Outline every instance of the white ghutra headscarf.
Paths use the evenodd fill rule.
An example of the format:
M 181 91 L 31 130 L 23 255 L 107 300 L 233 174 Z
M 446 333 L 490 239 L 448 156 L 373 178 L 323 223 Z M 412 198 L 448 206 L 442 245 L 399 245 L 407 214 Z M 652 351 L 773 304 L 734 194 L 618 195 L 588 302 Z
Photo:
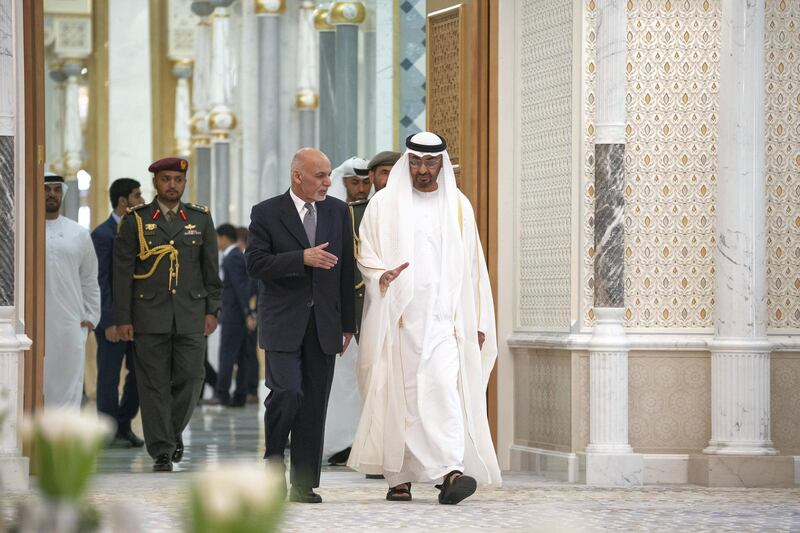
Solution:
M 327 193 L 328 195 L 339 199 L 346 202 L 347 200 L 347 191 L 344 182 L 345 177 L 357 176 L 366 178 L 368 174 L 368 161 L 358 157 L 351 157 L 343 162 L 343 163 L 331 172 L 331 180 L 332 184 Z

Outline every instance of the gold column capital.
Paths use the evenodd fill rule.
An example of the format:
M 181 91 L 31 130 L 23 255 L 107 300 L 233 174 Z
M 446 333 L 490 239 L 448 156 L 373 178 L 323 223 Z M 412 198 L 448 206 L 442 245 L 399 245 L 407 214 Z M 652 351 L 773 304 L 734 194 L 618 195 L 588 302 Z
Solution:
M 324 7 L 320 7 L 314 11 L 314 24 L 315 28 L 319 31 L 330 31 L 335 28 L 328 22 L 328 16 L 329 10 Z
M 295 107 L 299 110 L 316 110 L 319 106 L 319 95 L 311 90 L 301 90 L 296 94 L 295 101 Z
M 286 6 L 285 0 L 255 0 L 255 12 L 257 15 L 274 16 L 279 16 L 285 12 Z
M 362 2 L 334 2 L 330 5 L 328 18 L 329 22 L 335 25 L 356 25 L 360 24 L 365 20 L 366 14 L 366 8 Z

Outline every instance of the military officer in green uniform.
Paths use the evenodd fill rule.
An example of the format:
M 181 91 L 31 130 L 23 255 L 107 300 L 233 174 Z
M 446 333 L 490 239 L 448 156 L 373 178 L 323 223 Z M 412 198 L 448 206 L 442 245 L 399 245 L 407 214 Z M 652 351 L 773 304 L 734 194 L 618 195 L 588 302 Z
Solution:
M 378 154 L 370 160 L 367 166 L 365 177 L 362 169 L 354 167 L 356 175 L 363 177 L 374 187 L 376 193 L 386 186 L 390 170 L 401 156 L 398 152 L 385 151 Z M 351 182 L 345 181 L 345 185 L 347 189 L 348 203 L 353 224 L 354 252 L 358 261 L 359 241 L 359 227 L 364 213 L 369 202 L 369 197 L 358 198 L 358 180 L 351 180 Z M 356 330 L 356 338 L 359 339 L 364 300 L 364 283 L 359 269 L 356 269 L 355 278 L 356 300 L 355 304 Z
M 186 183 L 188 163 L 185 159 L 172 157 L 154 162 L 148 170 L 154 174 L 153 183 L 157 193 L 153 202 L 130 209 L 120 223 L 114 249 L 113 281 L 114 299 L 114 317 L 121 340 L 133 340 L 135 348 L 134 359 L 141 405 L 142 421 L 147 450 L 154 461 L 153 471 L 171 471 L 174 462 L 179 462 L 183 455 L 182 433 L 189 421 L 203 385 L 206 337 L 216 329 L 222 285 L 219 276 L 217 240 L 214 224 L 207 207 L 181 202 Z

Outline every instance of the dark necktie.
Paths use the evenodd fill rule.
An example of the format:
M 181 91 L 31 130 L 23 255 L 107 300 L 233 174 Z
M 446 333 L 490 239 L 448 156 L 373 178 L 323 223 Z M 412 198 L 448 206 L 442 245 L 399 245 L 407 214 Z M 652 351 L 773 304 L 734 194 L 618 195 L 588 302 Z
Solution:
M 305 203 L 304 206 L 306 209 L 306 213 L 303 219 L 303 225 L 309 241 L 311 247 L 315 246 L 316 225 L 316 216 L 313 204 Z

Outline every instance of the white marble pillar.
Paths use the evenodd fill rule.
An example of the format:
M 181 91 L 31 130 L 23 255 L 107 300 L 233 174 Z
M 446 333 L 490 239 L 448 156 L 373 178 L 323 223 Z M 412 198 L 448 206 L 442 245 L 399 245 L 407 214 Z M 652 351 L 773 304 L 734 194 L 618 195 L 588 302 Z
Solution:
M 231 86 L 230 73 L 230 16 L 228 8 L 234 0 L 215 0 L 216 9 L 212 17 L 211 87 L 211 111 L 208 118 L 210 131 L 212 135 L 213 162 L 212 175 L 212 211 L 216 223 L 229 222 L 231 205 L 230 188 L 230 134 L 236 125 L 236 118 L 230 106 Z
M 79 87 L 81 72 L 83 68 L 82 62 L 75 60 L 69 60 L 64 62 L 64 72 L 66 76 L 64 102 L 64 126 L 63 137 L 64 159 L 64 174 L 67 179 L 74 178 L 81 167 L 82 161 L 83 139 L 80 121 L 80 114 Z
M 297 74 L 298 79 L 295 106 L 299 114 L 299 146 L 316 146 L 317 131 L 317 110 L 319 106 L 319 93 L 318 68 L 319 50 L 318 35 L 315 29 L 314 20 L 314 3 L 310 0 L 303 0 L 300 4 L 299 9 L 297 37 L 298 41 Z
M 316 10 L 314 16 L 315 27 L 318 32 L 319 52 L 319 149 L 327 155 L 333 162 L 336 138 L 336 105 L 334 92 L 335 64 L 335 27 L 328 23 L 328 6 L 324 5 Z
M 284 0 L 257 0 L 256 5 L 256 13 L 258 17 L 259 46 L 258 69 L 259 79 L 258 130 L 260 165 L 259 190 L 259 199 L 268 198 L 279 194 L 278 179 L 280 172 L 278 164 L 280 148 L 280 137 L 282 118 L 282 112 L 280 104 L 280 75 L 281 69 L 280 28 L 285 7 Z
M 596 84 L 597 106 L 595 153 L 595 266 L 594 270 L 595 292 L 594 311 L 596 320 L 590 345 L 590 442 L 586 450 L 586 482 L 595 485 L 642 485 L 643 463 L 641 455 L 633 454 L 628 441 L 628 345 L 623 324 L 624 312 L 624 229 L 625 75 L 626 29 L 626 5 L 624 0 L 609 0 L 598 3 L 597 20 Z
M 28 489 L 29 460 L 21 455 L 19 422 L 22 411 L 22 352 L 30 348 L 31 342 L 22 332 L 20 316 L 23 293 L 18 273 L 25 263 L 19 257 L 24 237 L 24 218 L 20 206 L 24 197 L 22 161 L 24 139 L 19 136 L 18 110 L 22 110 L 17 98 L 22 85 L 21 52 L 21 14 L 15 10 L 22 4 L 8 0 L 0 0 L 0 491 Z
M 744 2 L 740 0 L 722 0 L 721 17 L 719 149 L 719 184 L 716 201 L 715 310 L 715 338 L 711 345 L 712 369 L 712 436 L 705 454 L 776 455 L 770 437 L 770 344 L 767 337 L 766 236 L 766 202 L 764 124 L 764 42 L 765 6 L 763 2 Z
M 211 50 L 211 24 L 207 16 L 214 10 L 209 2 L 192 2 L 192 11 L 199 16 L 195 29 L 194 40 L 194 63 L 192 73 L 191 107 L 192 111 L 191 125 L 193 154 L 193 166 L 190 170 L 195 184 L 195 201 L 202 205 L 210 206 L 211 198 L 211 153 L 208 114 L 210 106 Z
M 366 10 L 362 2 L 333 2 L 330 7 L 327 21 L 335 26 L 335 55 L 334 88 L 336 115 L 336 131 L 333 155 L 331 162 L 334 167 L 358 153 L 359 118 L 358 113 L 358 61 L 359 25 L 365 20 Z
M 184 60 L 175 63 L 173 67 L 173 74 L 177 79 L 175 99 L 174 140 L 176 154 L 187 158 L 191 153 L 191 103 L 189 81 L 192 74 L 192 61 Z
M 64 147 L 63 143 L 64 137 L 64 100 L 66 75 L 63 69 L 63 62 L 55 62 L 50 65 L 49 72 L 49 78 L 46 84 L 45 96 L 46 100 L 46 115 L 48 119 L 46 123 L 46 169 L 57 174 L 63 174 Z

